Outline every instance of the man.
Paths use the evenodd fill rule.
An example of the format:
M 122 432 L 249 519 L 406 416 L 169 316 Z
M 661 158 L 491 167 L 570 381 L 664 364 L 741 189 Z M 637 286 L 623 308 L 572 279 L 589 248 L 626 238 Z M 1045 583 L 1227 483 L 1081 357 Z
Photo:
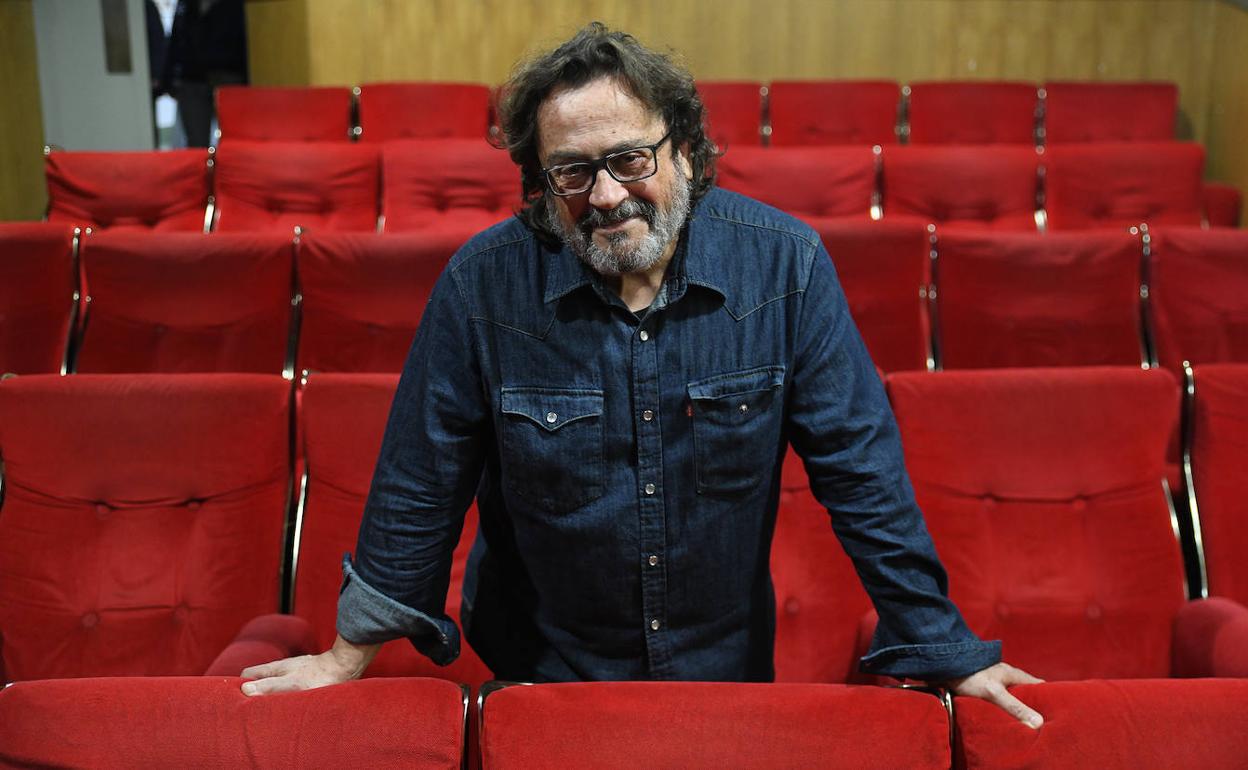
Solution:
M 336 641 L 330 651 L 247 669 L 251 694 L 330 684 L 359 676 L 382 642 L 403 636 L 439 664 L 458 655 L 458 630 L 444 613 L 450 558 L 474 492 L 482 519 L 464 585 L 463 623 L 474 648 L 498 678 L 528 681 L 599 679 L 770 680 L 775 604 L 767 565 L 786 441 L 793 444 L 879 612 L 880 622 L 864 671 L 948 683 L 957 693 L 988 698 L 1035 727 L 1041 717 L 1007 693 L 1006 685 L 1039 681 L 1000 662 L 999 643 L 976 639 L 946 595 L 946 581 L 905 474 L 897 430 L 876 372 L 853 325 L 830 260 L 814 231 L 791 217 L 713 186 L 716 149 L 704 134 L 702 107 L 688 73 L 625 35 L 595 24 L 514 74 L 501 111 L 508 149 L 521 170 L 526 205 L 520 215 L 473 238 L 453 258 L 432 294 L 396 393 L 355 554 L 345 562 Z

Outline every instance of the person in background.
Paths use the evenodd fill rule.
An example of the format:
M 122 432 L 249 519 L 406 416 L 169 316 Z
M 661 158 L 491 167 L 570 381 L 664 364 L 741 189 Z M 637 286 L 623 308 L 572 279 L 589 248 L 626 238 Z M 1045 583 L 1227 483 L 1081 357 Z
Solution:
M 156 87 L 156 94 L 169 93 L 176 99 L 180 118 L 190 147 L 208 147 L 212 141 L 211 130 L 215 115 L 214 90 L 219 85 L 248 83 L 246 31 L 243 0 L 178 0 L 164 61 Z

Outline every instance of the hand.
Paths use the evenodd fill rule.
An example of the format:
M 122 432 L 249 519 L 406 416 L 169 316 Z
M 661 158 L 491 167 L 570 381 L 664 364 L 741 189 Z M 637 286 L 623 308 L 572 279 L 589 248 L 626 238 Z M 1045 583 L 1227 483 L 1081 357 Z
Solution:
M 307 655 L 288 658 L 243 669 L 241 676 L 254 680 L 242 684 L 242 692 L 249 696 L 280 692 L 310 689 L 340 683 L 359 678 L 382 645 L 354 645 L 339 636 L 330 649 L 317 655 Z
M 1038 728 L 1044 723 L 1041 715 L 1014 697 L 1006 688 L 1018 684 L 1038 684 L 1044 681 L 1005 663 L 1001 662 L 961 679 L 950 680 L 947 685 L 957 695 L 981 698 L 998 706 L 1017 719 L 1032 728 Z

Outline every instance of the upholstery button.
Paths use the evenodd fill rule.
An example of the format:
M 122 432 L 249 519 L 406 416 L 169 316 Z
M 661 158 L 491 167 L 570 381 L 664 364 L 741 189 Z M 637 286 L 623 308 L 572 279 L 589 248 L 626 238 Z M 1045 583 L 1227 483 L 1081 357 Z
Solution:
M 190 499 L 186 504 L 186 508 L 190 511 L 194 512 L 199 510 L 201 507 L 201 501 L 196 499 Z
M 642 415 L 642 419 L 648 422 L 653 420 L 654 414 L 652 410 L 647 409 L 643 411 Z
M 982 502 L 984 509 L 990 511 L 996 509 L 996 499 L 991 495 L 984 495 L 982 498 Z
M 1010 608 L 1003 602 L 996 603 L 995 609 L 996 615 L 1002 620 L 1007 620 L 1010 616 Z
M 1087 506 L 1086 498 L 1080 496 L 1073 499 L 1071 506 L 1074 511 L 1082 512 L 1086 510 Z
M 552 424 L 556 422 L 558 418 L 557 413 L 551 411 L 546 414 L 545 418 L 547 423 L 551 423 Z
M 1096 603 L 1090 603 L 1087 607 L 1085 613 L 1087 618 L 1092 621 L 1096 621 L 1102 618 L 1103 611 L 1100 605 Z
M 81 623 L 84 628 L 93 628 L 98 624 L 100 619 L 97 613 L 93 612 L 88 612 L 82 616 Z
M 97 518 L 102 519 L 107 518 L 111 511 L 111 507 L 106 504 L 101 502 L 96 504 L 94 507 Z
M 653 495 L 656 490 L 655 484 L 651 483 L 647 483 L 644 488 L 645 494 L 648 495 Z
M 649 340 L 649 336 L 648 331 L 642 330 L 639 335 L 640 340 L 644 342 Z
M 158 324 L 153 327 L 153 333 L 157 335 L 163 335 L 167 330 L 166 325 Z
M 649 566 L 653 567 L 658 565 L 659 559 L 657 555 L 652 555 L 648 556 L 647 562 Z
M 180 604 L 174 607 L 172 615 L 175 622 L 182 623 L 186 621 L 189 615 L 189 610 L 184 604 Z
M 800 609 L 800 603 L 796 598 L 790 597 L 784 602 L 784 610 L 789 615 L 797 615 Z
M 661 625 L 660 621 L 657 619 L 652 619 L 649 624 L 652 631 L 656 631 L 660 629 Z

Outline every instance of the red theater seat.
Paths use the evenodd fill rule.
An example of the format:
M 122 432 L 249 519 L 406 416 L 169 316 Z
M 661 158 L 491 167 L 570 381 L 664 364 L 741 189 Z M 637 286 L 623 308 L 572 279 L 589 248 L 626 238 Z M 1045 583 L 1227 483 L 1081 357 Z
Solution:
M 288 383 L 278 376 L 237 375 L 41 376 L 17 377 L 0 383 L 0 453 L 4 458 L 4 498 L 0 524 L 0 633 L 3 637 L 3 678 L 8 680 L 121 675 L 200 675 L 251 616 L 277 610 L 285 514 L 290 489 Z
M 659 768 L 718 767 L 785 768 L 801 767 L 946 768 L 950 765 L 949 720 L 939 698 L 912 690 L 826 685 L 648 682 L 513 685 L 488 694 L 483 703 L 481 749 L 483 767 L 498 769 L 540 767 Z
M 890 81 L 817 80 L 813 81 L 774 81 L 769 88 L 770 142 L 775 146 L 808 145 L 884 145 L 897 143 L 896 126 L 900 91 L 897 83 Z
M 416 232 L 458 238 L 461 243 L 479 231 L 509 217 L 519 208 L 521 201 L 520 173 L 506 152 L 495 148 L 483 140 L 444 139 L 395 141 L 386 144 L 383 153 L 385 187 L 384 196 L 385 232 Z
M 351 89 L 344 87 L 266 87 L 225 85 L 216 88 L 217 115 L 222 141 L 349 141 L 351 136 Z
M 1151 225 L 1200 225 L 1203 219 L 1202 182 L 1204 152 L 1200 145 L 1180 142 L 1142 143 L 1109 143 L 1053 146 L 1047 149 L 1044 157 L 1047 219 L 1050 229 L 1069 230 L 1103 227 L 1128 227 L 1144 223 Z
M 1236 228 L 1240 226 L 1242 202 L 1242 195 L 1239 189 L 1233 185 L 1214 182 L 1204 182 L 1202 188 L 1202 198 L 1205 217 L 1210 227 L 1221 227 Z
M 1039 157 L 1032 147 L 986 146 L 907 146 L 887 148 L 883 154 L 883 213 L 885 217 L 910 216 L 943 226 L 1022 231 L 1034 231 L 1036 227 L 1037 189 Z
M 105 229 L 204 231 L 209 195 L 209 156 L 206 150 L 189 150 L 154 152 L 77 152 L 55 151 L 46 154 L 45 169 L 49 200 L 47 219 L 51 222 Z
M 926 370 L 930 352 L 930 329 L 927 294 L 930 281 L 929 231 L 921 222 L 902 220 L 883 221 L 843 221 L 819 223 L 816 227 L 835 266 L 854 320 L 877 367 L 885 371 Z
M 250 142 L 226 141 L 216 151 L 216 222 L 213 229 L 223 232 L 281 232 L 288 235 L 296 225 L 306 230 L 371 231 L 376 230 L 380 189 L 380 164 L 376 148 L 366 145 L 294 142 Z
M 1248 232 L 1230 229 L 1185 228 L 1160 228 L 1153 231 L 1148 280 L 1150 289 L 1149 304 L 1156 354 L 1161 365 L 1178 373 L 1184 360 L 1199 364 L 1226 362 L 1248 362 L 1248 272 Z
M 1160 82 L 1049 82 L 1044 85 L 1045 99 L 1045 140 L 1047 144 L 1087 142 L 1138 141 L 1149 142 L 1174 140 L 1178 101 L 1178 90 L 1176 84 Z
M 1140 333 L 1140 298 L 1142 247 L 1140 236 L 1124 230 L 1104 230 L 1075 233 L 1027 233 L 951 232 L 938 234 L 938 309 L 941 363 L 945 369 L 1033 366 L 1139 365 L 1146 359 Z
M 77 235 L 71 226 L 47 223 L 0 222 L 0 373 L 30 374 L 63 372 L 66 368 L 70 335 L 77 315 L 78 297 L 76 270 Z
M 486 136 L 489 128 L 490 90 L 486 85 L 461 83 L 405 82 L 401 83 L 375 83 L 361 86 L 359 92 L 360 140 L 368 142 L 381 142 L 402 139 L 464 138 L 481 140 Z
M 91 234 L 83 239 L 82 256 L 88 304 L 74 369 L 91 373 L 152 372 L 247 372 L 281 374 L 286 368 L 292 321 L 293 246 L 291 237 L 275 234 L 104 233 Z
M 980 81 L 915 82 L 909 86 L 909 143 L 914 144 L 1034 144 L 1038 98 L 1036 86 L 1032 83 Z
M 813 223 L 832 218 L 850 217 L 864 219 L 869 215 L 875 187 L 876 157 L 870 147 L 809 147 L 767 148 L 739 146 L 728 151 L 717 163 L 719 186 L 749 196 Z
M 432 287 L 460 243 L 459 239 L 415 234 L 391 235 L 340 233 L 325 233 L 300 239 L 298 266 L 302 297 L 298 366 L 304 370 L 334 372 L 400 372 Z
M 950 595 L 980 638 L 1002 640 L 1007 661 L 1048 680 L 1100 678 L 1154 678 L 1175 675 L 1248 676 L 1248 609 L 1228 600 L 1187 602 L 1180 553 L 1163 487 L 1167 443 L 1179 414 L 1177 381 L 1165 370 L 1087 367 L 1064 369 L 1023 369 L 890 375 L 886 387 L 901 430 L 906 463 L 935 545 L 949 576 Z
M 759 83 L 747 81 L 697 81 L 696 86 L 706 111 L 705 120 L 710 137 L 720 149 L 736 146 L 760 145 L 765 88 Z
M 465 705 L 461 689 L 448 682 L 426 679 L 364 680 L 297 693 L 250 698 L 240 693 L 241 679 L 151 677 L 22 682 L 0 693 L 0 765 L 7 767 L 88 767 L 92 768 L 225 767 L 283 768 L 298 767 L 352 767 L 457 770 L 463 753 Z

